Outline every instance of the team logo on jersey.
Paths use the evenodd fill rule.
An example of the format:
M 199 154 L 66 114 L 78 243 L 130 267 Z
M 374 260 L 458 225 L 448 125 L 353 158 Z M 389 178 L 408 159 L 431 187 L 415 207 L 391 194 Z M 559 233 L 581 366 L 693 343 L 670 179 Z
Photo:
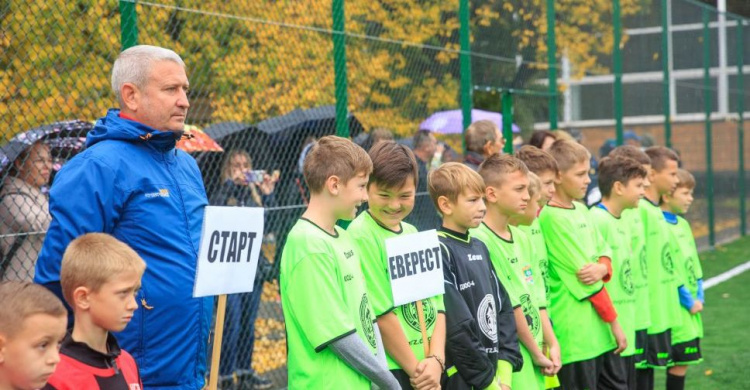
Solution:
M 414 302 L 403 306 L 402 313 L 405 320 L 410 327 L 418 332 L 421 332 L 419 321 L 416 302 Z M 435 323 L 437 314 L 434 305 L 428 300 L 423 300 L 422 304 L 424 315 L 426 329 L 430 329 Z
M 477 312 L 477 319 L 481 332 L 489 339 L 495 343 L 498 341 L 497 326 L 497 314 L 495 300 L 491 294 L 487 294 L 480 303 Z
M 662 259 L 662 265 L 665 271 L 670 274 L 674 274 L 674 264 L 671 252 L 668 245 L 664 245 L 662 252 L 661 261 Z
M 685 266 L 686 270 L 687 281 L 690 286 L 694 288 L 697 288 L 697 279 L 695 269 L 692 258 L 688 258 L 687 257 Z
M 633 295 L 634 291 L 634 285 L 632 277 L 632 269 L 630 263 L 630 259 L 625 259 L 622 263 L 620 269 L 620 281 L 622 289 L 629 295 Z
M 529 294 L 523 294 L 520 299 L 521 306 L 529 328 L 533 336 L 537 337 L 541 328 L 540 325 L 540 319 L 538 311 L 534 309 L 534 308 L 531 302 L 531 298 Z
M 647 272 L 648 268 L 646 252 L 645 247 L 643 247 L 639 255 L 639 259 L 641 267 L 641 273 L 643 281 L 647 281 Z
M 522 270 L 526 282 L 533 285 L 534 281 L 533 272 L 530 266 L 526 265 Z
M 364 334 L 367 340 L 371 347 L 376 348 L 376 340 L 373 323 L 373 317 L 368 298 L 367 294 L 363 294 L 362 297 L 359 309 L 360 318 Z

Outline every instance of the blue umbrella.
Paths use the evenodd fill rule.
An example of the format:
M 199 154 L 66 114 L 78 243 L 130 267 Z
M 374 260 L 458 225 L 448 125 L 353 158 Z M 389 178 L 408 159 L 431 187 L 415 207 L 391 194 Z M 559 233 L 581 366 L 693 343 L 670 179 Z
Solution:
M 447 111 L 442 111 L 434 113 L 420 124 L 420 129 L 429 130 L 436 133 L 445 134 L 461 134 L 463 131 L 463 115 L 461 110 L 451 110 Z M 502 114 L 476 109 L 472 109 L 472 123 L 481 120 L 489 120 L 495 123 L 502 130 Z M 513 133 L 520 133 L 520 129 L 518 125 L 514 124 L 512 126 Z

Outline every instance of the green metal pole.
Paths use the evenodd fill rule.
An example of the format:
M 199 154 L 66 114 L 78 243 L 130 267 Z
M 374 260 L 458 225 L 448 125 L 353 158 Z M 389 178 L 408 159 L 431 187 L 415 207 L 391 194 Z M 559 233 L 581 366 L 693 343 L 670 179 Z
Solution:
M 672 148 L 671 110 L 670 89 L 670 80 L 669 57 L 670 50 L 669 41 L 669 29 L 670 21 L 668 13 L 668 0 L 661 0 L 661 10 L 662 14 L 661 18 L 662 26 L 662 43 L 661 47 L 663 75 L 663 95 L 664 127 L 665 147 Z
M 336 103 L 335 107 L 336 121 L 336 134 L 341 137 L 349 137 L 348 114 L 348 98 L 347 91 L 348 87 L 347 74 L 347 70 L 345 24 L 345 19 L 344 0 L 333 0 L 332 7 L 333 29 L 333 49 L 334 61 L 335 83 L 335 95 Z
M 558 128 L 558 106 L 557 83 L 556 43 L 555 27 L 556 23 L 556 16 L 554 0 L 547 0 L 547 29 L 548 65 L 548 90 L 550 94 L 549 101 L 549 118 L 550 130 L 554 130 Z
M 621 146 L 624 142 L 623 115 L 622 76 L 621 39 L 621 35 L 622 29 L 620 0 L 613 0 L 613 19 L 614 35 L 613 56 L 614 84 L 613 88 L 614 98 L 614 107 L 616 138 L 616 144 Z
M 738 125 L 737 130 L 738 134 L 739 162 L 739 183 L 740 209 L 740 232 L 743 236 L 747 234 L 746 231 L 746 204 L 744 158 L 744 93 L 745 95 L 743 70 L 744 66 L 744 57 L 743 28 L 744 20 L 739 19 L 737 26 L 737 57 L 738 75 L 737 86 L 739 90 L 738 99 Z
M 702 12 L 703 32 L 703 57 L 704 83 L 703 88 L 705 119 L 705 136 L 706 158 L 706 179 L 707 183 L 706 188 L 707 193 L 708 209 L 709 245 L 713 247 L 715 243 L 714 197 L 713 190 L 713 172 L 712 149 L 712 125 L 711 121 L 712 101 L 711 95 L 712 91 L 710 81 L 710 62 L 711 58 L 710 35 L 709 23 L 710 17 L 708 9 L 704 8 Z
M 466 152 L 465 135 L 465 131 L 472 122 L 472 106 L 473 108 L 472 94 L 473 90 L 472 85 L 471 65 L 470 26 L 470 13 L 469 0 L 459 0 L 459 7 L 460 31 L 460 43 L 461 55 L 460 53 L 461 106 L 463 118 L 463 130 L 462 143 L 463 151 Z
M 122 51 L 136 45 L 137 45 L 138 36 L 137 31 L 137 22 L 136 5 L 134 1 L 126 1 L 122 0 L 119 2 L 119 6 L 121 17 L 121 39 Z
M 502 114 L 503 136 L 505 140 L 505 145 L 503 151 L 507 154 L 513 154 L 513 135 L 512 131 L 513 115 L 513 96 L 511 91 L 504 91 L 502 94 L 502 99 L 501 103 L 502 107 Z

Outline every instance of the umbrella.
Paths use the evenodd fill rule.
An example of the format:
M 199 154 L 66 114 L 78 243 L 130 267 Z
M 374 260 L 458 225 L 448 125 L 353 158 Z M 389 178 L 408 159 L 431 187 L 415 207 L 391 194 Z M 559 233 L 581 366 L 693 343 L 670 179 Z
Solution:
M 302 110 L 303 109 L 296 109 L 284 115 L 267 119 L 257 124 L 258 129 L 270 135 L 274 135 L 282 137 L 287 136 L 296 132 L 302 132 L 308 135 L 322 136 L 331 134 L 335 134 L 335 121 L 336 119 L 335 106 L 331 105 Z M 351 137 L 355 137 L 364 131 L 364 127 L 353 115 L 349 114 L 348 117 L 349 132 Z
M 40 126 L 16 135 L 4 145 L 0 149 L 0 172 L 4 171 L 6 167 L 18 158 L 20 154 L 29 148 L 35 143 L 40 141 L 46 143 L 50 148 L 50 152 L 54 160 L 54 169 L 59 170 L 62 164 L 79 152 L 85 148 L 86 134 L 94 127 L 94 123 L 80 120 L 67 120 Z
M 447 111 L 442 111 L 434 113 L 420 124 L 420 129 L 429 130 L 433 132 L 444 134 L 461 134 L 463 131 L 463 115 L 461 110 L 451 110 Z M 472 123 L 481 120 L 489 120 L 495 123 L 502 130 L 502 114 L 476 109 L 472 109 Z M 515 123 L 512 126 L 513 133 L 520 133 L 520 129 Z
M 196 126 L 190 125 L 185 125 L 185 133 L 189 137 L 184 137 L 178 141 L 176 147 L 190 153 L 191 152 L 198 152 L 202 151 L 211 152 L 222 152 L 223 150 L 221 146 L 202 130 Z

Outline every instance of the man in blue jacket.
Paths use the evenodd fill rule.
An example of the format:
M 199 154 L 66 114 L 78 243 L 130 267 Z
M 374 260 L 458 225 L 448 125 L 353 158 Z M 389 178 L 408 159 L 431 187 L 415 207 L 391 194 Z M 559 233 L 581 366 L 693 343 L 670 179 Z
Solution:
M 144 385 L 148 389 L 201 389 L 204 383 L 209 329 L 213 308 L 213 298 L 196 299 L 192 296 L 204 211 L 207 199 L 199 170 L 193 158 L 174 146 L 181 136 L 189 104 L 186 93 L 189 85 L 183 60 L 173 51 L 158 47 L 141 45 L 124 50 L 115 62 L 112 74 L 112 86 L 121 109 L 111 109 L 87 136 L 87 149 L 71 160 L 58 174 L 50 192 L 50 211 L 52 221 L 36 266 L 35 281 L 60 295 L 60 266 L 63 253 L 70 241 L 87 232 L 106 232 L 128 244 L 146 261 L 147 267 L 137 299 L 139 307 L 127 329 L 116 335 L 121 345 L 133 355 L 140 367 Z

